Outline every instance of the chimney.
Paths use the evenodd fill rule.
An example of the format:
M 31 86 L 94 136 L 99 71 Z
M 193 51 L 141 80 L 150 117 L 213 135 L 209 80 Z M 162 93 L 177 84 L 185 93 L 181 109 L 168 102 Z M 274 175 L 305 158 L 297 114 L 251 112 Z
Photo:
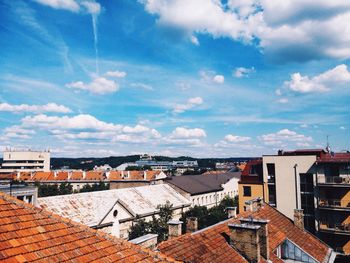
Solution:
M 251 224 L 255 225 L 260 226 L 259 231 L 258 229 L 259 240 L 260 252 L 263 257 L 268 260 L 270 251 L 269 246 L 268 225 L 269 220 L 262 219 L 244 218 L 240 218 L 241 223 Z
M 190 233 L 195 232 L 198 230 L 198 221 L 197 217 L 188 217 L 186 220 L 186 233 Z
M 177 220 L 172 220 L 168 221 L 168 238 L 171 239 L 171 238 L 180 236 L 182 233 L 182 223 L 184 222 Z
M 243 223 L 245 224 L 228 224 L 230 231 L 230 241 L 233 246 L 250 262 L 255 263 L 260 262 L 260 253 L 259 236 L 259 232 L 260 226 L 256 225 L 249 224 Z
M 245 202 L 245 206 L 244 207 L 245 211 L 255 212 L 259 210 L 261 208 L 262 204 L 262 199 L 259 197 L 256 198 L 251 200 L 249 200 Z
M 294 209 L 294 222 L 295 226 L 299 227 L 300 229 L 304 229 L 304 216 L 303 209 Z
M 68 180 L 70 180 L 72 176 L 73 172 L 74 171 L 68 171 Z
M 106 174 L 106 179 L 109 179 L 110 175 L 110 171 L 106 171 L 105 176 Z
M 81 172 L 83 173 L 83 178 L 85 181 L 86 177 L 86 171 Z
M 53 171 L 54 177 L 55 178 L 57 178 L 57 171 Z
M 226 209 L 228 214 L 228 218 L 236 218 L 237 216 L 237 207 L 227 207 Z
M 158 234 L 153 234 L 151 233 L 128 241 L 134 244 L 138 245 L 144 248 L 148 248 L 152 250 L 153 249 L 155 248 L 157 244 Z
M 147 172 L 145 171 L 143 171 L 143 179 L 146 180 L 147 180 Z

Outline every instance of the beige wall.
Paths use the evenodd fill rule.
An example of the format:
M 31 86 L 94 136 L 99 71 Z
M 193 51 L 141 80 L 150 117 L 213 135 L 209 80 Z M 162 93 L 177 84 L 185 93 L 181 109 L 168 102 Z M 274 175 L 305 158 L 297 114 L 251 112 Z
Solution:
M 253 199 L 258 197 L 263 198 L 263 185 L 261 184 L 245 184 L 241 183 L 237 186 L 239 186 L 239 213 L 243 212 L 244 210 L 245 202 Z M 243 196 L 244 192 L 243 193 L 243 188 L 244 186 L 248 186 L 251 187 L 251 195 L 250 197 L 246 196 Z M 269 200 L 265 199 L 266 202 L 269 202 L 267 201 Z
M 18 169 L 7 169 L 10 170 L 5 172 L 12 172 L 16 170 L 31 171 L 42 171 L 49 172 L 50 170 L 50 152 L 44 151 L 39 152 L 37 151 L 5 151 L 3 154 L 3 159 L 4 163 L 2 165 L 2 169 L 6 169 L 7 166 L 13 167 L 14 166 L 18 167 Z M 44 162 L 39 164 L 37 163 L 25 163 L 25 161 L 42 161 Z M 5 163 L 8 161 L 18 161 L 18 163 Z M 35 169 L 32 167 L 36 167 L 38 166 L 42 167 L 39 169 Z M 21 167 L 26 167 L 26 169 L 21 169 Z
M 267 182 L 267 163 L 275 163 L 276 193 L 276 197 L 277 209 L 285 215 L 291 219 L 293 219 L 294 210 L 296 207 L 296 200 L 295 177 L 295 171 L 294 167 L 296 163 L 297 165 L 296 170 L 298 177 L 300 173 L 305 173 L 309 172 L 314 173 L 313 169 L 313 165 L 316 160 L 316 156 L 263 156 L 263 170 L 264 182 Z M 301 207 L 300 202 L 300 183 L 299 178 L 297 184 L 298 198 L 299 208 Z M 314 178 L 315 181 L 315 175 Z

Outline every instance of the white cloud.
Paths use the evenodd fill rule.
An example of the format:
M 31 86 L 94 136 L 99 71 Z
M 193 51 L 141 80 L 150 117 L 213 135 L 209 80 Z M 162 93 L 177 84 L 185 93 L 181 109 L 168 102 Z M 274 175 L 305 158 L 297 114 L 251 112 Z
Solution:
M 31 129 L 27 129 L 14 125 L 16 126 L 11 126 L 4 129 L 3 134 L 4 135 L 0 137 L 4 140 L 15 139 L 30 139 L 33 134 L 34 136 L 35 132 L 35 131 Z
M 348 22 L 350 18 L 350 2 L 341 0 L 330 1 L 326 0 L 286 0 L 282 1 L 260 0 L 239 0 L 229 1 L 224 5 L 222 1 L 204 0 L 194 0 L 190 1 L 182 0 L 167 1 L 161 0 L 140 0 L 145 6 L 147 13 L 158 15 L 158 24 L 184 30 L 188 35 L 199 34 L 208 34 L 214 37 L 227 37 L 237 41 L 250 42 L 257 38 L 259 45 L 267 56 L 279 62 L 294 61 L 302 61 L 327 57 L 345 59 L 350 58 L 350 26 Z
M 270 145 L 282 145 L 282 144 L 290 142 L 295 143 L 308 143 L 313 141 L 312 137 L 303 135 L 304 134 L 299 134 L 295 132 L 288 129 L 283 129 L 275 133 L 272 133 L 259 136 L 259 139 L 265 143 L 263 144 Z
M 281 98 L 277 100 L 278 103 L 285 104 L 289 102 L 290 101 L 286 98 Z
M 41 4 L 49 6 L 56 9 L 63 9 L 68 10 L 74 12 L 78 12 L 80 9 L 80 7 L 78 3 L 74 0 L 33 0 Z
M 126 77 L 127 73 L 123 71 L 109 71 L 105 73 L 106 76 L 111 77 L 122 78 Z
M 108 140 L 114 142 L 121 142 L 140 143 L 149 141 L 151 139 L 157 139 L 161 138 L 161 134 L 156 129 L 150 128 L 140 124 L 133 126 L 123 125 L 101 121 L 93 116 L 85 114 L 76 115 L 71 117 L 67 116 L 49 116 L 42 114 L 34 116 L 27 116 L 22 119 L 21 124 L 18 128 L 23 129 L 41 129 L 60 139 L 64 139 L 73 140 L 77 139 L 84 140 Z
M 192 35 L 190 38 L 190 40 L 194 45 L 199 46 L 200 44 L 198 38 L 196 36 Z
M 282 94 L 282 93 L 281 89 L 277 89 L 276 88 L 275 93 L 277 96 L 281 96 Z
M 43 5 L 49 6 L 52 7 L 50 8 L 67 10 L 73 12 L 79 12 L 83 10 L 88 13 L 93 14 L 98 14 L 101 12 L 101 8 L 100 4 L 93 1 L 87 1 L 67 0 L 33 0 Z
M 233 134 L 229 134 L 225 136 L 224 140 L 230 143 L 235 143 L 246 142 L 252 139 L 249 137 L 243 136 L 231 135 Z
M 131 83 L 130 86 L 136 88 L 140 88 L 148 91 L 152 91 L 155 89 L 150 85 L 142 83 Z
M 237 78 L 248 77 L 248 76 L 250 73 L 254 73 L 255 72 L 255 68 L 253 67 L 249 68 L 241 67 L 237 67 L 233 72 L 233 76 Z
M 224 83 L 224 76 L 222 75 L 216 75 L 213 77 L 213 81 L 216 83 L 217 83 L 221 84 Z
M 182 127 L 178 127 L 174 130 L 173 130 L 170 136 L 170 138 L 175 139 L 185 139 L 202 138 L 206 137 L 206 133 L 203 129 L 197 128 L 190 129 Z
M 295 73 L 291 75 L 291 80 L 285 82 L 286 87 L 295 92 L 303 93 L 320 92 L 325 92 L 329 91 L 331 87 L 338 86 L 336 85 L 350 84 L 350 73 L 347 68 L 346 64 L 341 64 L 332 69 L 325 72 L 317 76 L 311 78 L 307 76 L 303 76 L 299 73 Z
M 81 81 L 75 82 L 70 83 L 66 84 L 66 87 L 78 90 L 86 90 L 92 93 L 101 95 L 109 93 L 113 93 L 119 90 L 119 86 L 115 81 L 107 79 L 103 77 L 96 77 L 89 83 L 85 83 Z
M 340 126 L 339 129 L 341 130 L 345 130 L 347 129 L 343 126 Z
M 45 112 L 66 113 L 72 112 L 69 108 L 62 105 L 58 105 L 54 103 L 49 103 L 45 105 L 30 105 L 26 104 L 14 105 L 6 103 L 0 103 L 0 111 L 13 112 L 17 113 L 22 112 L 42 113 Z
M 182 113 L 195 107 L 196 106 L 203 104 L 203 99 L 200 97 L 194 97 L 189 99 L 186 104 L 179 104 L 175 105 L 174 110 L 173 108 L 173 113 Z

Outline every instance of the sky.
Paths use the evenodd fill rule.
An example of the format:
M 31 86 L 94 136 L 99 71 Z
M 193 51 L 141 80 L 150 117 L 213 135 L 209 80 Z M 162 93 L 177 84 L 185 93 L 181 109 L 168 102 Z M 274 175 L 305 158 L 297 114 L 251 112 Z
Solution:
M 55 157 L 99 157 L 147 153 L 154 155 L 209 157 L 260 156 L 264 154 L 275 154 L 278 149 L 289 150 L 311 148 L 325 148 L 328 140 L 333 151 L 350 150 L 350 23 L 350 1 L 344 0 L 225 0 L 134 0 L 97 1 L 79 0 L 0 0 L 0 151 L 9 148 L 15 149 L 50 150 Z

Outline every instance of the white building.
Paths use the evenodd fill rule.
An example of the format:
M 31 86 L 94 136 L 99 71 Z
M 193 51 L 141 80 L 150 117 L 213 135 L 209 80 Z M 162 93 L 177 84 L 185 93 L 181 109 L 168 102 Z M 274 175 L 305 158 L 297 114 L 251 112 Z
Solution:
M 211 174 L 193 175 L 179 176 L 172 177 L 172 179 L 165 181 L 167 183 L 180 193 L 187 198 L 191 200 L 192 206 L 198 205 L 199 206 L 205 206 L 209 208 L 219 204 L 226 196 L 233 198 L 238 194 L 238 182 L 240 179 L 240 172 L 232 173 Z
M 159 214 L 158 205 L 164 205 L 168 200 L 173 206 L 173 219 L 180 219 L 182 212 L 186 211 L 190 205 L 190 201 L 165 183 L 160 185 L 153 185 L 120 189 L 84 193 L 69 195 L 58 196 L 39 198 L 37 203 L 40 207 L 62 216 L 96 229 L 100 229 L 105 232 L 121 238 L 127 239 L 129 230 L 133 223 L 137 219 L 144 219 L 147 221 L 151 220 L 153 215 Z
M 46 172 L 50 171 L 50 151 L 33 151 L 27 150 L 29 151 L 6 150 L 3 154 L 3 162 L 0 169 L 0 173 L 11 173 L 20 171 L 25 172 L 42 171 Z

